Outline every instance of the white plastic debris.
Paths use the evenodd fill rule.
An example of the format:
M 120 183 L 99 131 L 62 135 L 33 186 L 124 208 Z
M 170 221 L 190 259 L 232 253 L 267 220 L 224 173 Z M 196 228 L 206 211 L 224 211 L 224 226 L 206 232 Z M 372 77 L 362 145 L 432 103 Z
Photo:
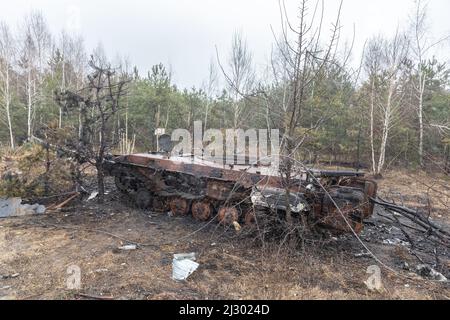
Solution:
M 410 268 L 409 264 L 405 261 L 404 260 L 401 264 L 401 268 L 404 270 L 408 270 L 406 271 L 410 270 Z
M 46 207 L 42 205 L 37 205 L 36 209 L 35 210 L 36 214 L 44 214 L 46 211 Z
M 18 273 L 13 273 L 15 274 L 5 275 L 0 275 L 0 280 L 5 279 L 13 279 L 18 277 L 21 275 Z
M 95 191 L 91 193 L 87 200 L 88 201 L 95 199 L 98 195 L 98 193 L 99 192 Z
M 416 267 L 417 273 L 423 277 L 440 282 L 446 282 L 447 278 L 443 275 L 435 270 L 430 266 L 426 264 L 421 264 L 423 265 L 419 265 Z
M 396 246 L 399 245 L 406 247 L 410 246 L 410 244 L 409 243 L 404 241 L 397 238 L 393 238 L 395 239 L 387 239 L 383 240 L 383 244 Z
M 134 244 L 130 245 L 125 245 L 118 248 L 118 249 L 123 250 L 136 250 L 137 248 L 138 247 Z
M 31 205 L 27 204 L 22 204 L 22 198 L 0 198 L 0 218 L 13 217 L 30 215 L 43 214 L 46 212 L 46 207 L 42 205 L 36 204 Z
M 353 255 L 357 258 L 369 257 L 373 256 L 368 252 L 366 251 L 362 251 L 359 253 L 357 253 Z
M 196 256 L 195 258 L 195 253 L 182 253 L 180 254 L 174 254 L 172 266 L 173 270 L 172 277 L 175 280 L 179 281 L 183 281 L 187 279 L 199 266 L 199 264 L 195 262 Z

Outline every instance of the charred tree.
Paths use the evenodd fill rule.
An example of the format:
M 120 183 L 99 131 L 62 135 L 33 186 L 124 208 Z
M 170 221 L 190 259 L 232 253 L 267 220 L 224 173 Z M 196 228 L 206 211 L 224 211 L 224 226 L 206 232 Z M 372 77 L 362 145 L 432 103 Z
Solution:
M 112 139 L 112 131 L 114 119 L 120 108 L 120 98 L 126 95 L 128 78 L 121 78 L 109 64 L 103 64 L 100 66 L 95 63 L 94 56 L 89 63 L 92 72 L 87 76 L 87 86 L 79 91 L 75 92 L 68 91 L 60 92 L 57 96 L 57 102 L 61 105 L 67 107 L 68 111 L 74 111 L 79 112 L 80 126 L 80 133 L 78 141 L 72 142 L 72 146 L 76 151 L 76 158 L 79 163 L 89 163 L 97 168 L 98 201 L 101 203 L 104 199 L 104 177 L 103 166 L 106 158 L 113 146 Z

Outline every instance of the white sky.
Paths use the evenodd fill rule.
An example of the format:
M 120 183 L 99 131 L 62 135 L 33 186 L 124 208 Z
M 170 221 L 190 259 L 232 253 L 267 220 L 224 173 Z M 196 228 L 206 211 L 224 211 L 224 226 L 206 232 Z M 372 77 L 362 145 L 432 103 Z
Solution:
M 63 28 L 75 30 L 84 36 L 86 48 L 90 51 L 101 41 L 109 57 L 113 58 L 118 54 L 128 57 L 143 75 L 154 64 L 161 62 L 172 67 L 174 83 L 182 87 L 200 86 L 202 82 L 207 76 L 208 65 L 211 58 L 215 58 L 216 45 L 222 60 L 227 55 L 232 34 L 236 30 L 242 30 L 253 53 L 257 66 L 262 69 L 268 60 L 273 39 L 270 26 L 279 31 L 280 18 L 277 0 L 30 0 L 0 0 L 0 20 L 4 20 L 13 27 L 18 25 L 26 13 L 33 9 L 39 9 L 44 13 L 53 34 L 57 35 Z M 352 38 L 354 24 L 356 29 L 355 59 L 359 59 L 363 45 L 366 39 L 374 35 L 380 34 L 391 35 L 399 25 L 404 27 L 414 6 L 413 0 L 344 0 L 342 19 L 344 27 L 343 40 Z M 430 35 L 436 39 L 450 33 L 450 0 L 429 0 L 429 13 Z M 326 24 L 331 22 L 338 6 L 339 0 L 325 0 L 325 12 Z M 450 63 L 450 46 L 440 47 L 439 56 Z M 287 7 L 294 15 L 298 0 L 286 0 Z

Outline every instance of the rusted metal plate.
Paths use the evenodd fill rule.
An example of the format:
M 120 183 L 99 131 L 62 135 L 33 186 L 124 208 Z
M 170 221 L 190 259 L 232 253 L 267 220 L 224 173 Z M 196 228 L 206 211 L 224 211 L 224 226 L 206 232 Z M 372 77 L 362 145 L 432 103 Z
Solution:
M 282 180 L 280 177 L 257 174 L 255 168 L 250 168 L 243 171 L 235 169 L 228 169 L 211 162 L 204 161 L 197 158 L 192 158 L 178 157 L 169 159 L 165 159 L 161 156 L 144 154 L 138 154 L 136 155 L 131 155 L 119 158 L 119 161 L 130 164 L 137 165 L 159 171 L 167 171 L 193 175 L 197 177 L 211 178 L 219 180 L 239 182 L 243 187 L 249 188 L 256 185 L 261 185 L 265 186 L 282 188 L 283 186 Z
M 247 211 L 244 217 L 244 221 L 246 226 L 253 226 L 256 222 L 256 217 L 255 213 L 253 209 L 251 209 Z

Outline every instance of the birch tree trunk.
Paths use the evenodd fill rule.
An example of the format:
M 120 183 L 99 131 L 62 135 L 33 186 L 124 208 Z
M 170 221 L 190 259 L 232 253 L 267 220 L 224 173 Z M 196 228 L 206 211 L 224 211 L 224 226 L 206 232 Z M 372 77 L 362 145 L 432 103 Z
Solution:
M 371 149 L 372 167 L 372 171 L 375 175 L 376 171 L 375 150 L 374 145 L 374 116 L 375 96 L 375 79 L 372 79 L 371 91 L 371 95 L 370 116 L 370 141 Z
M 420 70 L 419 75 L 419 87 L 418 108 L 419 130 L 419 156 L 420 166 L 422 167 L 424 166 L 423 155 L 423 144 L 424 134 L 423 113 L 423 100 L 425 88 L 426 79 L 422 72 Z
M 61 87 L 61 91 L 64 92 L 66 87 L 65 74 L 65 53 L 63 53 L 62 66 L 62 74 Z M 59 127 L 61 130 L 62 126 L 62 115 L 63 109 L 62 111 L 62 106 L 59 106 Z
M 32 110 L 33 106 L 32 95 L 32 85 L 31 70 L 30 66 L 28 66 L 27 75 L 27 140 L 30 141 L 32 136 Z
M 382 139 L 380 147 L 380 151 L 378 164 L 376 174 L 381 174 L 384 167 L 385 161 L 387 141 L 388 140 L 391 122 L 392 110 L 392 100 L 394 92 L 395 84 L 394 85 L 395 79 L 391 79 L 390 81 L 386 105 L 384 111 L 384 115 L 382 133 Z
M 10 80 L 9 67 L 7 64 L 6 68 L 5 91 L 5 108 L 10 139 L 10 145 L 11 149 L 15 148 L 13 131 L 12 128 L 12 123 L 10 111 L 11 98 L 10 87 Z
M 0 23 L 0 66 L 3 69 L 0 69 L 0 76 L 3 84 L 1 92 L 3 93 L 3 101 L 4 109 L 6 117 L 6 123 L 8 128 L 10 144 L 11 149 L 15 148 L 14 138 L 12 126 L 11 111 L 11 102 L 12 98 L 11 87 L 11 79 L 10 79 L 12 67 L 12 62 L 14 59 L 14 53 L 15 49 L 14 44 L 14 40 L 11 34 L 7 25 L 3 23 Z

